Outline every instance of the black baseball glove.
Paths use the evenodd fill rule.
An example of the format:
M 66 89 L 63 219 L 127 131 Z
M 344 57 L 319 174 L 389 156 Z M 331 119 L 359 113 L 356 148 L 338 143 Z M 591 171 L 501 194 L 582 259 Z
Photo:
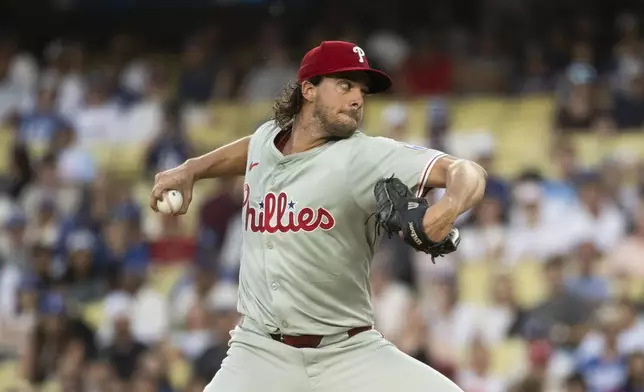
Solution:
M 426 199 L 416 197 L 402 181 L 392 176 L 392 177 L 378 180 L 375 186 L 374 191 L 377 204 L 377 209 L 375 214 L 377 234 L 383 229 L 390 237 L 402 231 L 404 241 L 417 250 L 430 254 L 433 262 L 435 258 L 454 252 L 460 243 L 459 231 L 453 227 L 448 236 L 440 242 L 435 242 L 429 239 L 423 229 L 423 219 L 425 212 L 429 207 Z

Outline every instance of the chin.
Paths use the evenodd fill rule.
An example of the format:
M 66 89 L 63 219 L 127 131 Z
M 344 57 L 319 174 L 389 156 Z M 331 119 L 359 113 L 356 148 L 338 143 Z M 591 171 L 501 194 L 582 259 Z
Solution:
M 330 133 L 332 137 L 341 138 L 347 138 L 351 136 L 356 132 L 357 128 L 358 127 L 354 124 L 349 124 L 345 123 L 343 124 L 339 124 L 335 127 L 333 129 Z

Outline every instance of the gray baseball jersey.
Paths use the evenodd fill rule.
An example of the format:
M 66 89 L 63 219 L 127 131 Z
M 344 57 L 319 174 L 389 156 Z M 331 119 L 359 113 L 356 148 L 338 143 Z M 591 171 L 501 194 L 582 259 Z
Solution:
M 288 335 L 312 334 L 325 335 L 340 333 L 354 327 L 374 325 L 370 297 L 369 272 L 376 243 L 373 221 L 366 223 L 376 204 L 373 188 L 378 179 L 395 175 L 419 195 L 423 192 L 424 185 L 435 162 L 444 154 L 440 151 L 409 145 L 384 137 L 371 137 L 359 132 L 344 140 L 329 142 L 311 150 L 284 156 L 276 147 L 274 141 L 280 130 L 272 120 L 257 128 L 250 142 L 244 188 L 242 243 L 238 311 L 265 326 L 268 332 L 278 332 Z

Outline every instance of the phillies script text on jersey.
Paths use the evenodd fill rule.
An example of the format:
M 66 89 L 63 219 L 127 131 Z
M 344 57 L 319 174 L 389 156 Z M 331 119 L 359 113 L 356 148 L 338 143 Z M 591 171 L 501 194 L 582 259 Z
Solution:
M 249 231 L 249 225 L 252 232 L 270 233 L 283 232 L 296 232 L 301 231 L 311 232 L 319 228 L 323 230 L 329 230 L 335 226 L 335 220 L 329 211 L 321 207 L 315 211 L 311 208 L 307 207 L 301 208 L 297 214 L 295 210 L 295 201 L 288 201 L 288 196 L 284 191 L 278 194 L 272 193 L 267 193 L 259 203 L 259 210 L 250 205 L 250 198 L 251 190 L 249 185 L 245 183 L 243 204 L 245 219 L 245 230 Z

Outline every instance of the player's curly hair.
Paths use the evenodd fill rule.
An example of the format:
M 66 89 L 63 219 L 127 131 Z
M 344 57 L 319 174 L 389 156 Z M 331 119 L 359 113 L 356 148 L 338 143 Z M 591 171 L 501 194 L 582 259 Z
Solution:
M 280 96 L 275 101 L 273 105 L 273 119 L 281 129 L 288 129 L 292 124 L 294 118 L 300 111 L 304 103 L 304 99 L 302 95 L 301 83 L 295 82 L 297 83 L 289 83 L 283 90 Z M 308 81 L 317 86 L 321 81 L 323 77 L 315 76 Z

